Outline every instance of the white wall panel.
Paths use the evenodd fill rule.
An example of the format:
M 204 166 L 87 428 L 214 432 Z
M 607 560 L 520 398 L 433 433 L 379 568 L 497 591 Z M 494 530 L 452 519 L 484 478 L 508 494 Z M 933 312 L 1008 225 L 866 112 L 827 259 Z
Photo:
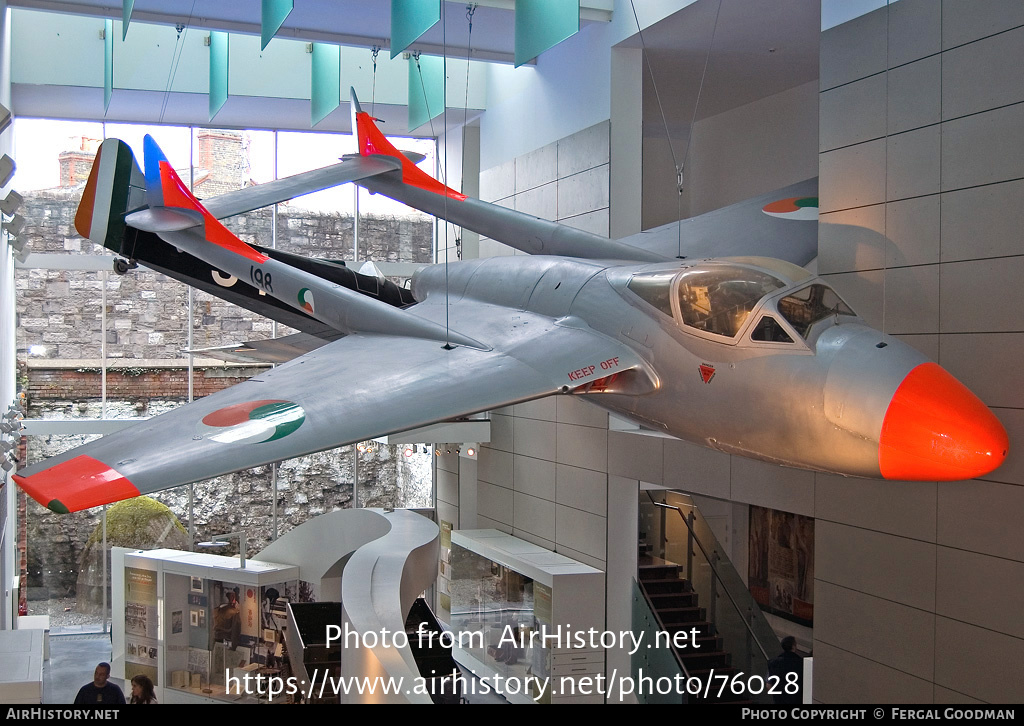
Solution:
M 923 610 L 934 611 L 936 575 L 936 548 L 933 544 L 825 521 L 817 521 L 815 528 L 815 578 L 851 589 Z
M 554 502 L 556 498 L 555 473 L 556 466 L 553 461 L 540 459 L 516 454 L 513 458 L 514 476 L 514 490 L 518 493 L 524 493 Z
M 936 617 L 936 645 L 935 684 L 989 703 L 1020 703 L 1024 698 L 1024 681 L 1015 665 L 1024 661 L 1024 641 L 985 629 L 942 617 Z
M 899 670 L 824 643 L 816 643 L 814 651 L 814 697 L 816 702 L 828 704 L 861 703 L 930 703 L 933 696 L 933 687 L 930 681 L 912 676 Z
M 898 482 L 857 479 L 819 473 L 815 477 L 815 518 L 931 542 L 936 540 L 936 485 L 931 482 Z
M 925 680 L 931 680 L 934 666 L 934 648 L 935 614 L 844 588 L 820 580 L 815 583 L 814 596 L 816 613 L 814 632 L 815 643 L 826 643 L 852 653 L 873 659 L 882 664 Z

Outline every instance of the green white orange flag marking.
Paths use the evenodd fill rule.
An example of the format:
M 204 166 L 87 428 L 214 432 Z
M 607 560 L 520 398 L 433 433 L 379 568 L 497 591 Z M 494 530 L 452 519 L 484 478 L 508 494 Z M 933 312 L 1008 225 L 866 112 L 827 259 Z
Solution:
M 307 288 L 302 288 L 298 294 L 298 300 L 303 310 L 304 310 L 311 314 L 315 314 L 313 295 L 312 291 Z
M 768 216 L 801 221 L 809 221 L 818 219 L 818 197 L 796 197 L 779 200 L 766 205 L 762 210 Z
M 295 403 L 283 400 L 258 400 L 233 405 L 217 410 L 205 416 L 197 426 L 197 433 L 207 439 L 221 443 L 262 443 L 283 438 L 297 430 L 305 420 L 305 413 L 302 407 Z

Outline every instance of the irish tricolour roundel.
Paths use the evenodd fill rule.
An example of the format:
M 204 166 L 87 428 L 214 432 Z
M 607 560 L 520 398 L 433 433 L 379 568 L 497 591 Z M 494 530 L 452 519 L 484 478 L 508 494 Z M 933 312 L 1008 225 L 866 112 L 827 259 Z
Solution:
M 197 427 L 198 431 L 204 438 L 221 443 L 262 443 L 282 438 L 292 433 L 302 425 L 305 415 L 303 408 L 295 403 L 283 400 L 258 400 L 228 406 L 217 410 L 205 416 Z
M 816 220 L 818 216 L 818 197 L 798 197 L 779 200 L 764 206 L 762 211 L 769 216 L 794 220 Z
M 298 301 L 301 307 L 309 313 L 315 314 L 312 291 L 307 288 L 302 288 L 298 294 Z

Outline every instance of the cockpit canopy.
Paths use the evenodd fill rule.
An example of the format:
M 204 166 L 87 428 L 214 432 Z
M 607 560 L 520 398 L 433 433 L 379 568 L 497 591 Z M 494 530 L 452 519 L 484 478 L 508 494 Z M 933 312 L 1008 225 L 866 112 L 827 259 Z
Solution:
M 792 286 L 812 276 L 807 271 L 794 265 L 776 260 L 738 258 L 710 261 L 679 269 L 637 273 L 629 281 L 628 288 L 642 299 L 688 328 L 728 338 L 735 338 L 761 300 L 781 289 Z M 773 313 L 785 320 L 805 340 L 813 324 L 832 315 L 856 315 L 831 288 L 819 282 L 800 288 L 777 301 L 774 310 L 767 309 L 752 330 L 751 339 L 755 341 L 779 343 L 793 342 L 792 337 L 774 317 Z

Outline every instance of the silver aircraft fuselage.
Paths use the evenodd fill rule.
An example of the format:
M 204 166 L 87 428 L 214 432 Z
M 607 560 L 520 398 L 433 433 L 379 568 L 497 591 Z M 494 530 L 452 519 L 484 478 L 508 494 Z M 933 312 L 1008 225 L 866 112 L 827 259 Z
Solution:
M 520 312 L 524 326 L 536 315 L 592 329 L 631 348 L 645 364 L 593 385 L 578 387 L 567 372 L 563 392 L 587 393 L 587 400 L 651 428 L 725 452 L 799 468 L 886 479 L 952 480 L 979 477 L 1001 465 L 1009 448 L 1006 432 L 990 411 L 959 382 L 912 347 L 867 325 L 835 296 L 828 316 L 798 319 L 809 307 L 803 298 L 834 294 L 824 281 L 789 263 L 762 258 L 690 260 L 653 264 L 518 255 L 452 263 L 425 268 L 413 279 L 414 313 L 442 322 L 446 300 L 473 299 L 475 315 L 450 319 L 452 327 L 486 340 L 489 325 L 508 325 L 509 308 Z M 724 302 L 735 315 L 726 335 L 693 311 L 716 313 L 698 273 L 711 269 L 715 280 L 738 278 L 739 289 L 773 277 L 769 292 L 742 306 Z M 661 284 L 669 296 L 637 294 L 637 278 Z M 611 362 L 580 358 L 578 371 L 594 373 L 591 369 Z M 686 275 L 699 277 L 683 292 Z M 680 310 L 688 294 L 688 313 Z

